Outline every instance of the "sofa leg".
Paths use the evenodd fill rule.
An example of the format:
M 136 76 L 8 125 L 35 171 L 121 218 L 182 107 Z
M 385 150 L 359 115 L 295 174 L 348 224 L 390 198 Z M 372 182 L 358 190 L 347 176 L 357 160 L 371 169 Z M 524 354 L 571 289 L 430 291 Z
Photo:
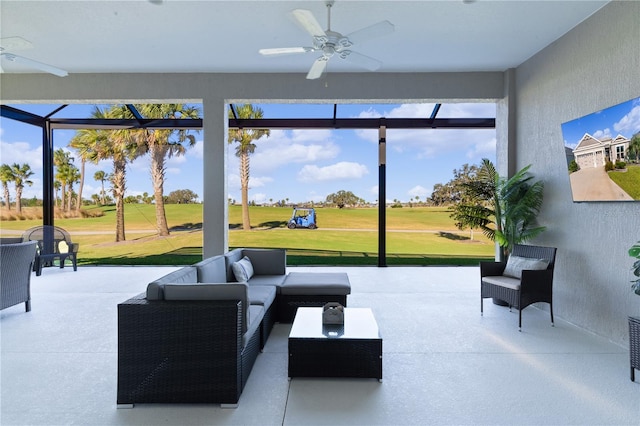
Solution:
M 134 408 L 134 404 L 117 404 L 117 409 L 132 409 Z
M 30 300 L 29 300 L 25 302 L 25 310 L 26 312 L 30 312 L 31 310 L 31 305 Z
M 521 326 L 522 320 L 522 309 L 519 309 L 519 330 L 521 333 L 522 324 Z

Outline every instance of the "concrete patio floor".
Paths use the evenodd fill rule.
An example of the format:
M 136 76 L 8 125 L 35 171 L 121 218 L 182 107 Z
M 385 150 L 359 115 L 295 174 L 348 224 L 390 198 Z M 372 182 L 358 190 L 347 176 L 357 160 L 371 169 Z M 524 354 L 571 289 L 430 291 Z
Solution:
M 177 268 L 163 267 L 80 267 L 76 273 L 69 268 L 45 268 L 41 277 L 32 276 L 32 312 L 24 313 L 24 303 L 0 312 L 1 352 L 1 397 L 0 424 L 5 425 L 331 425 L 480 424 L 529 425 L 640 425 L 640 383 L 629 381 L 629 351 L 561 320 L 562 312 L 556 308 L 556 325 L 552 328 L 547 310 L 530 307 L 523 311 L 523 331 L 518 333 L 517 314 L 486 300 L 484 317 L 480 315 L 478 267 L 319 268 L 290 267 L 289 271 L 345 271 L 353 284 L 348 306 L 372 308 L 383 336 L 383 382 L 366 379 L 287 379 L 287 337 L 291 325 L 277 323 L 264 351 L 258 357 L 237 409 L 221 409 L 219 405 L 187 405 L 141 404 L 132 409 L 116 409 L 117 335 L 117 304 L 145 290 L 147 282 Z

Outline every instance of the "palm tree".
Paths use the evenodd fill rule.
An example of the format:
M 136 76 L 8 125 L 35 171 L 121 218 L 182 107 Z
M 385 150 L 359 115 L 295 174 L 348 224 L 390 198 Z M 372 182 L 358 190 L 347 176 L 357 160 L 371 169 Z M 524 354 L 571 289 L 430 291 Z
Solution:
M 105 181 L 109 179 L 109 175 L 105 172 L 101 170 L 94 172 L 94 180 L 99 181 L 101 182 L 101 186 L 100 201 L 101 205 L 105 205 L 105 192 L 104 185 Z
M 252 142 L 266 135 L 268 137 L 271 131 L 267 129 L 229 129 L 228 140 L 230 144 L 235 142 L 239 143 L 236 147 L 236 155 L 240 160 L 240 175 L 241 189 L 243 230 L 251 230 L 248 204 L 248 195 L 250 171 L 249 156 L 255 151 L 256 145 Z M 263 118 L 263 111 L 259 108 L 254 108 L 252 104 L 236 105 L 236 111 L 240 119 L 258 119 Z M 233 118 L 233 113 L 230 108 L 229 113 L 229 118 Z
M 77 131 L 75 136 L 69 141 L 69 146 L 75 149 L 79 156 L 81 161 L 79 183 L 79 187 L 77 196 L 76 209 L 79 212 L 82 205 L 82 198 L 85 176 L 85 165 L 95 150 L 95 146 L 100 140 L 102 136 L 101 135 L 103 131 L 95 129 L 82 129 Z
M 53 184 L 55 195 L 55 207 L 58 208 L 59 208 L 59 201 L 58 194 L 60 190 L 61 186 L 61 182 L 57 180 L 55 180 Z
M 10 197 L 8 183 L 13 181 L 14 179 L 13 173 L 11 167 L 7 164 L 2 164 L 0 167 L 0 181 L 2 184 L 4 196 L 6 203 L 7 209 L 10 210 Z
M 71 211 L 74 192 L 73 185 L 77 182 L 79 182 L 81 178 L 81 174 L 78 168 L 75 165 L 71 164 L 64 168 L 66 175 L 66 179 L 68 187 L 67 198 L 67 211 Z M 75 209 L 79 211 L 79 207 L 77 205 Z
M 22 192 L 25 184 L 30 186 L 34 183 L 28 179 L 34 174 L 29 165 L 25 163 L 21 165 L 15 162 L 11 167 L 13 178 L 15 185 L 16 211 L 18 214 L 21 213 L 21 204 Z
M 509 178 L 500 177 L 491 161 L 487 159 L 483 159 L 476 179 L 463 183 L 466 194 L 464 201 L 455 206 L 453 216 L 459 226 L 469 226 L 473 228 L 480 228 L 488 238 L 495 241 L 502 247 L 501 256 L 506 256 L 512 249 L 514 245 L 528 241 L 543 232 L 546 228 L 542 226 L 536 226 L 535 221 L 542 205 L 544 184 L 540 181 L 532 182 L 533 176 L 529 174 L 530 165 L 525 167 Z
M 195 146 L 196 141 L 195 136 L 187 129 L 145 129 L 136 135 L 141 138 L 138 143 L 143 144 L 150 157 L 150 170 L 153 184 L 156 216 L 156 227 L 159 236 L 169 236 L 169 231 L 164 204 L 164 185 L 166 168 L 165 163 L 167 158 L 184 155 L 187 148 Z M 149 118 L 175 119 L 180 118 L 200 118 L 200 112 L 196 107 L 180 104 L 143 104 L 135 106 L 144 117 Z
M 113 171 L 110 176 L 112 185 L 112 192 L 115 200 L 116 210 L 116 242 L 125 241 L 124 200 L 124 196 L 126 189 L 126 165 L 134 159 L 143 154 L 138 145 L 135 136 L 134 131 L 125 129 L 100 132 L 100 142 L 95 144 L 94 149 L 88 157 L 89 161 L 96 163 L 104 159 L 112 159 L 113 163 Z M 125 106 L 114 106 L 107 110 L 103 110 L 96 106 L 92 112 L 92 118 L 130 118 L 133 116 Z
M 60 186 L 62 191 L 61 200 L 61 210 L 68 210 L 68 208 L 65 208 L 66 204 L 66 192 L 68 183 L 67 181 L 68 171 L 67 169 L 73 160 L 73 157 L 71 157 L 69 152 L 64 151 L 61 147 L 54 152 L 54 164 L 56 167 L 56 172 L 55 179 L 60 182 Z

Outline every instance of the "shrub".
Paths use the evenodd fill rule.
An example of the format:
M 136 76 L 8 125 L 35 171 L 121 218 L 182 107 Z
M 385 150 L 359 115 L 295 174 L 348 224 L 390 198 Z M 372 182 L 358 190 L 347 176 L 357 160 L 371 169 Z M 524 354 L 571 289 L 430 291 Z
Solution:
M 616 169 L 624 169 L 626 167 L 626 163 L 623 161 L 616 161 L 615 166 Z
M 607 160 L 604 167 L 605 167 L 605 171 L 610 171 L 614 170 L 614 165 L 611 161 Z
M 575 160 L 573 160 L 569 163 L 568 167 L 569 173 L 573 173 L 579 170 L 580 170 L 579 166 Z
M 104 211 L 100 209 L 96 209 L 88 210 L 81 209 L 80 212 L 80 216 L 83 218 L 88 218 L 101 217 L 105 215 Z

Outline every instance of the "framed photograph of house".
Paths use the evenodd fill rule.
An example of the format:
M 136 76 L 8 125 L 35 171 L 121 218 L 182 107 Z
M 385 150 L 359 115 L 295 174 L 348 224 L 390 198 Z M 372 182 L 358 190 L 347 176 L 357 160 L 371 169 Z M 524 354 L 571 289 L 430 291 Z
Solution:
M 605 201 L 640 201 L 640 96 L 625 102 L 561 124 L 564 143 L 567 168 L 574 202 Z

